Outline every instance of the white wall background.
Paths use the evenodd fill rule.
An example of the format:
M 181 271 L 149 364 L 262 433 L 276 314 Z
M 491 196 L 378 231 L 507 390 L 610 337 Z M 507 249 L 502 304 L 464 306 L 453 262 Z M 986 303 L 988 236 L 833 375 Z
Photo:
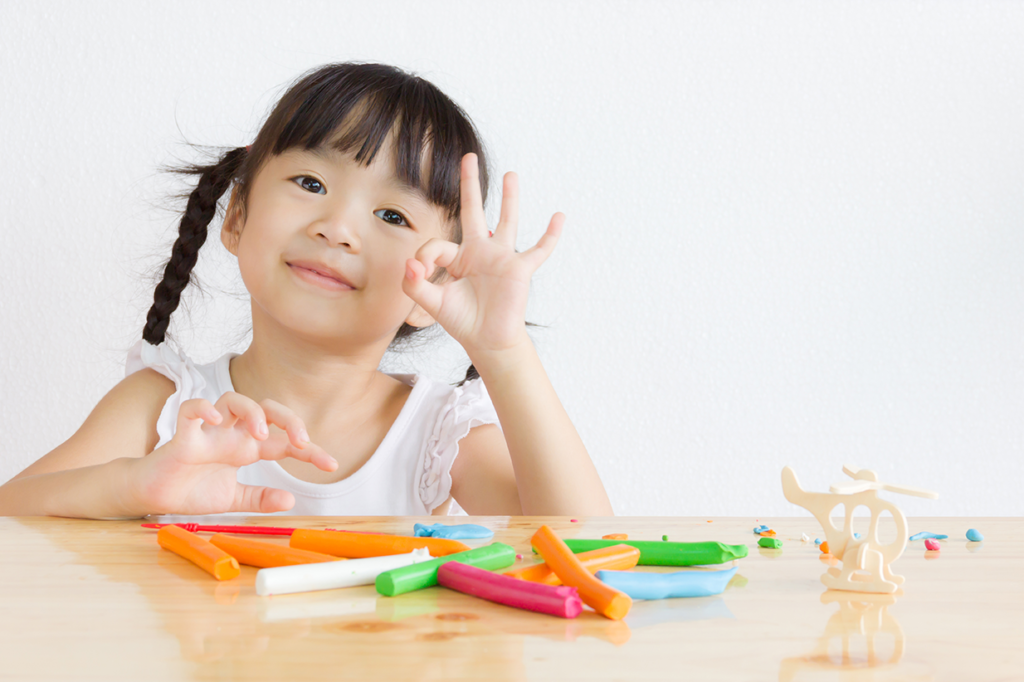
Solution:
M 0 482 L 70 437 L 102 395 L 123 376 L 124 353 L 140 335 L 156 271 L 168 253 L 178 225 L 169 193 L 182 187 L 156 171 L 160 165 L 195 157 L 183 143 L 244 146 L 287 85 L 306 69 L 335 60 L 381 61 L 409 69 L 435 82 L 472 115 L 490 148 L 494 178 L 513 168 L 521 175 L 521 248 L 533 243 L 557 209 L 569 216 L 562 242 L 535 278 L 529 319 L 550 326 L 533 334 L 553 381 L 592 454 L 619 514 L 769 516 L 801 513 L 782 498 L 778 472 L 787 462 L 815 490 L 839 479 L 843 461 L 877 469 L 884 479 L 937 490 L 940 501 L 899 498 L 909 515 L 1022 515 L 1024 429 L 1024 3 L 994 2 L 417 2 L 3 2 L 0 19 Z M 247 308 L 240 282 L 216 237 L 201 252 L 199 272 L 212 297 L 193 297 L 191 319 L 177 313 L 177 335 L 201 363 L 244 345 Z M 389 367 L 456 379 L 465 368 L 456 346 L 442 339 L 430 349 L 395 359 Z

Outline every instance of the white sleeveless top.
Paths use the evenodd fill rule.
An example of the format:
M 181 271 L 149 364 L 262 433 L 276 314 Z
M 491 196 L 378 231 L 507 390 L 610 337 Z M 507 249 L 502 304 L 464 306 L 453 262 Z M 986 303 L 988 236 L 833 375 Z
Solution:
M 474 379 L 456 388 L 421 375 L 388 374 L 413 388 L 396 420 L 371 458 L 356 472 L 343 480 L 326 484 L 311 483 L 295 478 L 274 461 L 262 460 L 239 469 L 237 479 L 240 483 L 286 489 L 294 495 L 296 501 L 293 509 L 277 514 L 348 516 L 379 515 L 427 515 L 449 498 L 452 483 L 450 471 L 459 449 L 458 443 L 475 425 L 500 424 L 482 380 Z M 178 390 L 165 402 L 157 424 L 158 448 L 174 436 L 181 402 L 202 397 L 214 404 L 225 392 L 233 391 L 228 364 L 238 353 L 227 353 L 212 363 L 197 366 L 187 357 L 163 343 L 155 346 L 141 339 L 129 352 L 126 363 L 126 376 L 148 367 L 171 379 Z M 454 500 L 448 514 L 465 514 Z

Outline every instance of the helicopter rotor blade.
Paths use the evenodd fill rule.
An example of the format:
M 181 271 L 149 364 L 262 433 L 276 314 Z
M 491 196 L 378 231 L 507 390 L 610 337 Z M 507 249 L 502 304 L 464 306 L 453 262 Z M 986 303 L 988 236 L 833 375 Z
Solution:
M 869 481 L 853 481 L 834 484 L 830 486 L 830 492 L 838 494 L 854 494 L 877 488 L 876 487 L 877 484 Z
M 931 499 L 938 499 L 938 493 L 914 487 L 890 484 L 881 483 L 876 485 L 885 490 L 895 493 Z

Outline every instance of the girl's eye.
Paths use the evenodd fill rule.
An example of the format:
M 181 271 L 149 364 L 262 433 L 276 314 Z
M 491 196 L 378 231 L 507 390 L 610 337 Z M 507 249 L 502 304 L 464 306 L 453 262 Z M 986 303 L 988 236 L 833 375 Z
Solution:
M 401 226 L 409 226 L 409 225 L 405 218 L 401 214 L 389 209 L 380 209 L 374 212 L 374 215 L 388 223 Z
M 298 184 L 305 189 L 318 194 L 326 194 L 326 190 L 320 182 L 314 178 L 309 176 L 298 176 L 292 179 L 293 181 L 298 180 Z

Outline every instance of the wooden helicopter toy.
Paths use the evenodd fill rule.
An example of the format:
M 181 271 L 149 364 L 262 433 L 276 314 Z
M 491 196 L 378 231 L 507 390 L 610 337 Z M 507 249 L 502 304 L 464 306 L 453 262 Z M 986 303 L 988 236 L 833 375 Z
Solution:
M 882 483 L 874 471 L 843 465 L 843 471 L 855 480 L 832 485 L 829 493 L 808 492 L 801 488 L 793 470 L 787 466 L 782 471 L 783 492 L 787 500 L 810 511 L 822 525 L 831 555 L 842 562 L 842 569 L 830 568 L 821 578 L 822 583 L 831 589 L 871 593 L 893 594 L 904 581 L 904 577 L 893 574 L 890 565 L 904 552 L 908 539 L 907 519 L 902 511 L 892 503 L 878 497 L 879 490 L 932 499 L 938 499 L 938 493 L 911 487 Z M 896 540 L 883 546 L 878 539 L 878 522 L 882 512 L 890 512 L 896 525 Z M 853 511 L 860 506 L 865 506 L 871 513 L 870 527 L 866 533 L 858 539 L 853 532 Z M 841 504 L 845 506 L 845 521 L 842 529 L 837 528 L 831 516 L 832 509 Z

